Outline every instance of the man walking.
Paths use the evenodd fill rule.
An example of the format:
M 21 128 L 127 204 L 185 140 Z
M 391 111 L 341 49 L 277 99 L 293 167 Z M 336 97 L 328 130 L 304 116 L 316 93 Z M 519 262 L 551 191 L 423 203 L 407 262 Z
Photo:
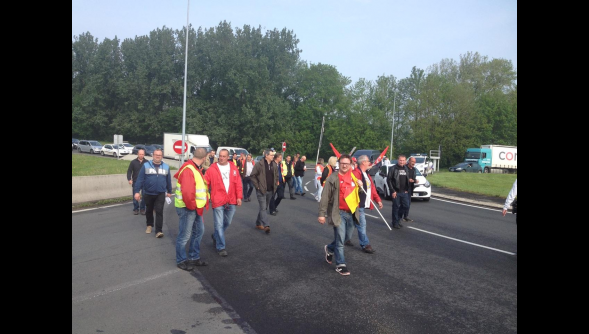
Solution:
M 304 196 L 306 192 L 303 192 L 303 180 L 304 174 L 306 170 L 305 162 L 306 160 L 306 156 L 302 156 L 296 163 L 294 168 L 295 174 L 295 176 L 297 180 L 297 186 L 295 190 L 295 194 L 300 194 L 298 195 Z
M 144 158 L 145 154 L 145 149 L 139 149 L 137 154 L 137 158 L 132 160 L 129 165 L 127 172 L 127 176 L 128 182 L 132 188 L 133 204 L 133 211 L 134 215 L 138 215 L 140 209 L 142 215 L 145 215 L 145 203 L 142 197 L 140 201 L 135 200 L 134 195 L 135 194 L 133 185 L 136 181 L 140 171 L 143 165 L 146 161 Z M 141 189 L 141 195 L 143 195 L 143 191 Z
M 154 222 L 153 212 L 155 208 L 156 215 L 155 220 L 156 234 L 156 238 L 160 238 L 164 236 L 162 229 L 163 227 L 163 209 L 165 197 L 170 197 L 172 192 L 170 168 L 166 163 L 162 161 L 164 152 L 160 149 L 156 149 L 153 153 L 153 160 L 145 163 L 141 169 L 134 187 L 135 194 L 134 195 L 135 200 L 140 201 L 140 191 L 142 188 L 144 192 L 143 196 L 146 204 L 146 222 L 147 226 L 146 233 L 151 233 Z
M 206 172 L 210 166 L 218 161 L 215 150 L 211 150 L 208 154 L 202 166 L 203 166 L 203 174 L 206 174 Z
M 234 163 L 229 163 L 229 152 L 226 148 L 219 151 L 218 162 L 211 165 L 204 177 L 210 191 L 214 218 L 214 232 L 212 235 L 213 243 L 219 255 L 225 257 L 229 254 L 226 252 L 225 231 L 230 225 L 235 212 L 235 206 L 241 206 L 243 194 L 242 181 L 237 168 Z
M 277 208 L 284 196 L 285 185 L 284 178 L 286 171 L 282 169 L 283 165 L 282 164 L 282 153 L 276 153 L 274 157 L 273 162 L 276 169 L 277 167 L 278 181 L 279 181 L 275 192 L 274 193 L 271 198 L 269 207 L 270 209 L 270 214 L 276 216 L 277 212 Z
M 344 255 L 344 240 L 350 240 L 354 226 L 354 218 L 359 221 L 360 215 L 358 208 L 360 200 L 358 194 L 357 178 L 351 172 L 351 157 L 345 153 L 339 157 L 339 171 L 330 175 L 326 180 L 319 206 L 318 223 L 323 224 L 328 220 L 330 225 L 333 225 L 334 235 L 334 241 L 330 244 L 324 246 L 325 256 L 326 262 L 331 264 L 335 255 L 336 267 L 335 271 L 344 276 L 351 275 L 347 267 Z
M 414 220 L 408 217 L 409 212 L 411 204 L 411 200 L 415 186 L 415 185 L 420 182 L 416 179 L 416 168 L 414 168 L 416 161 L 415 157 L 410 157 L 407 164 L 408 175 L 410 186 L 409 193 L 409 197 L 407 209 L 404 211 L 403 216 L 403 221 L 406 222 L 413 222 Z
M 244 162 L 240 163 L 238 161 L 238 167 L 242 179 L 243 197 L 243 202 L 249 202 L 251 201 L 250 197 L 254 187 L 250 177 L 252 171 L 255 164 L 255 160 L 254 162 L 251 154 L 248 154 Z
M 407 166 L 405 165 L 406 161 L 406 155 L 399 155 L 397 164 L 390 168 L 387 177 L 387 184 L 392 193 L 391 195 L 393 199 L 392 212 L 392 220 L 393 228 L 398 229 L 404 226 L 400 222 L 400 220 L 403 216 L 404 211 L 408 209 L 410 198 L 409 192 L 410 190 L 410 186 Z
M 208 202 L 208 190 L 201 171 L 206 155 L 206 150 L 203 148 L 197 148 L 193 153 L 193 158 L 182 165 L 180 169 L 174 176 L 177 180 L 175 195 L 175 206 L 179 219 L 179 229 L 176 244 L 176 257 L 177 267 L 184 270 L 189 271 L 193 270 L 194 266 L 206 266 L 208 264 L 200 259 L 200 244 L 204 233 L 203 210 L 206 206 Z M 186 252 L 186 244 L 189 243 L 188 258 Z
M 294 165 L 289 154 L 286 157 L 286 161 L 283 160 L 282 165 L 283 163 L 283 170 L 286 170 L 285 181 L 289 188 L 289 193 L 291 201 L 292 200 L 296 200 L 295 196 L 294 195 L 295 189 L 293 184 L 294 182 Z
M 259 212 L 256 221 L 256 228 L 265 231 L 268 235 L 270 232 L 270 228 L 268 224 L 267 210 L 274 191 L 278 185 L 278 173 L 276 168 L 272 161 L 275 153 L 267 149 L 263 153 L 264 159 L 255 165 L 250 177 L 254 185 L 259 205 Z

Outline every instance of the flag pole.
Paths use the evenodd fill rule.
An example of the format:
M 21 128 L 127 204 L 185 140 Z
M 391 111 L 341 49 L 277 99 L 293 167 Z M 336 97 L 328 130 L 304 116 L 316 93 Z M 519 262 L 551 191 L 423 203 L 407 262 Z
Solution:
M 319 153 L 321 145 L 324 129 L 324 122 L 325 118 L 323 115 L 321 130 L 319 144 L 317 154 L 316 162 L 318 161 L 319 157 Z
M 363 188 L 363 187 L 358 185 L 359 188 L 367 195 L 371 202 L 372 203 L 379 214 L 389 229 L 390 230 L 392 231 L 392 229 L 388 223 L 387 224 L 386 220 L 378 209 L 377 205 L 376 205 L 370 197 Z

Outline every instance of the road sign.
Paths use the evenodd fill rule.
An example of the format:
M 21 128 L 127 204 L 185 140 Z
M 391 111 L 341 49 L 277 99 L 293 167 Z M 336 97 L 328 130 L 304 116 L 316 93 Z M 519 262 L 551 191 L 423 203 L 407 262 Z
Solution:
M 173 148 L 176 153 L 181 154 L 183 153 L 181 149 L 182 147 L 182 140 L 177 140 L 179 141 L 174 142 Z M 185 141 L 184 145 L 185 144 L 184 152 L 186 152 L 188 149 L 187 143 Z
M 282 145 L 282 151 L 285 152 L 286 148 L 286 142 L 283 142 Z

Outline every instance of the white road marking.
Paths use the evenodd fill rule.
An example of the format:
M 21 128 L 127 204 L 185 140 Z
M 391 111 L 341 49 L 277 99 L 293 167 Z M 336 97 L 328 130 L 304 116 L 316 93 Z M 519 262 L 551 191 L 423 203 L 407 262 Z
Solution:
M 181 271 L 181 269 L 175 269 L 166 272 L 138 280 L 133 281 L 121 284 L 113 287 L 90 293 L 80 296 L 72 298 L 72 303 L 77 303 L 81 302 L 97 297 L 101 296 L 120 290 L 127 288 L 150 281 L 156 279 L 175 273 Z
M 405 225 L 407 227 L 414 230 L 426 233 L 456 241 L 472 245 L 479 247 L 488 249 L 504 253 L 511 255 L 515 255 L 515 253 L 502 250 L 470 242 L 450 237 L 420 229 L 411 226 Z M 364 215 L 368 216 L 381 220 L 381 219 L 382 218 L 378 217 L 372 215 L 366 214 Z
M 450 200 L 443 199 L 431 197 L 431 199 L 441 201 L 455 204 L 460 205 L 471 207 L 488 210 L 497 211 L 502 212 L 502 209 L 494 209 L 480 206 L 468 204 L 457 202 Z

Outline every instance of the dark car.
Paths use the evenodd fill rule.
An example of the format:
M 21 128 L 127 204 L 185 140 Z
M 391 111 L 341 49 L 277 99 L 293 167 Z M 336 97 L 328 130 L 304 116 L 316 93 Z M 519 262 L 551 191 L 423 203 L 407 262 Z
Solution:
M 137 155 L 139 149 L 144 149 L 145 153 L 145 156 L 153 156 L 153 152 L 155 151 L 156 147 L 151 145 L 138 144 L 134 146 L 131 153 Z
M 257 163 L 263 159 L 265 157 L 261 156 L 256 156 L 254 160 L 256 163 Z
M 72 138 L 72 150 L 77 149 L 78 146 L 79 140 L 75 138 Z
M 152 144 L 149 146 L 153 146 L 158 149 L 161 149 L 163 153 L 164 147 L 163 149 L 163 145 L 157 144 Z
M 462 162 L 455 165 L 456 166 L 449 167 L 449 171 L 452 172 L 467 172 L 478 173 L 482 173 L 482 168 L 478 163 L 474 162 Z
M 379 156 L 382 152 L 380 151 L 375 150 L 361 149 L 363 150 L 358 150 L 353 153 L 352 157 L 357 159 L 362 155 L 367 155 L 369 158 L 371 163 L 375 163 L 374 162 Z M 382 165 L 382 161 L 368 170 L 368 174 L 374 177 L 374 176 Z

